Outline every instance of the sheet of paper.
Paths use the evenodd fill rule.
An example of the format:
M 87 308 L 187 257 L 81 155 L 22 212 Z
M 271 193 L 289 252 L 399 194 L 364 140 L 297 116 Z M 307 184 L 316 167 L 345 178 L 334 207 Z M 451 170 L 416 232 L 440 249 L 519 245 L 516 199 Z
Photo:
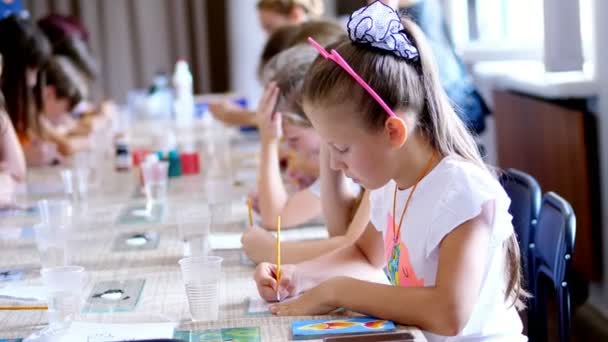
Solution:
M 212 250 L 231 250 L 240 249 L 242 245 L 241 244 L 241 233 L 213 233 L 209 235 L 209 245 Z
M 288 229 L 281 229 L 281 241 L 290 241 L 311 240 L 315 240 L 328 239 L 328 234 L 326 226 L 299 226 L 298 228 Z M 276 233 L 272 233 L 276 236 Z
M 13 300 L 26 301 L 31 302 L 46 301 L 46 292 L 45 288 L 41 285 L 26 285 L 22 283 L 8 283 L 7 285 L 0 287 L 0 299 Z
M 306 227 L 291 229 L 285 229 L 281 231 L 281 240 L 284 241 L 313 240 L 324 239 L 328 238 L 327 229 L 323 226 L 309 226 L 311 227 Z M 209 237 L 210 246 L 212 250 L 233 250 L 242 248 L 241 241 L 242 233 L 212 233 Z M 270 232 L 273 234 L 276 236 L 276 232 Z
M 257 297 L 249 297 L 247 300 L 247 314 L 250 315 L 261 315 L 270 314 L 270 310 L 269 308 L 271 304 L 267 302 L 259 297 L 255 296 Z
M 172 338 L 175 325 L 174 323 L 153 323 L 131 324 L 106 324 L 78 322 L 73 322 L 64 336 L 59 340 L 62 342 L 83 342 L 81 341 L 94 342 L 127 341 L 132 340 L 168 338 Z

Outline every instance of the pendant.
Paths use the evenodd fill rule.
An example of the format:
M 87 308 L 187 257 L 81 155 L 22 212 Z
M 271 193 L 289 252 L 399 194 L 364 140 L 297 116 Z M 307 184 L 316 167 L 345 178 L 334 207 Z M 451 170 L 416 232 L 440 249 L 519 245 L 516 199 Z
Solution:
M 395 285 L 399 285 L 400 281 L 399 280 L 399 263 L 402 245 L 398 239 L 393 244 L 391 255 L 388 265 L 388 274 L 391 284 Z

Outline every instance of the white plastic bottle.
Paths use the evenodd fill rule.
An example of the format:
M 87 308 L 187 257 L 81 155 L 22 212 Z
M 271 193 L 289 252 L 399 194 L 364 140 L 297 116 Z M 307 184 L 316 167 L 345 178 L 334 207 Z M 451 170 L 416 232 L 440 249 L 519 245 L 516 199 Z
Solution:
M 191 126 L 194 116 L 193 78 L 186 60 L 178 60 L 175 66 L 175 70 L 173 76 L 173 84 L 175 93 L 173 105 L 173 111 L 177 125 L 182 127 Z

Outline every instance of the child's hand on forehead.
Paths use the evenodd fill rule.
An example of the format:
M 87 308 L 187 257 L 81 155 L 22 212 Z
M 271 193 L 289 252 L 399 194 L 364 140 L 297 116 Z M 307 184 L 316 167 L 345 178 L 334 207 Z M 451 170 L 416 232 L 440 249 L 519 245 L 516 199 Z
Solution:
M 281 117 L 280 113 L 276 113 L 276 107 L 280 90 L 273 81 L 266 88 L 258 106 L 257 113 L 256 112 L 261 138 L 263 143 L 278 142 L 282 136 Z

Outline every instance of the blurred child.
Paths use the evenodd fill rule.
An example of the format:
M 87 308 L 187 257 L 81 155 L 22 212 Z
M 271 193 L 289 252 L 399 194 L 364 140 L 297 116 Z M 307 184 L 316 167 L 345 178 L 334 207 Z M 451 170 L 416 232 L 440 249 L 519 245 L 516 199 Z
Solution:
M 0 90 L 0 172 L 4 173 L 8 177 L 4 185 L 8 188 L 10 186 L 6 183 L 9 179 L 13 181 L 20 182 L 25 181 L 26 171 L 26 164 L 24 154 L 13 126 L 10 119 L 5 110 L 4 97 Z M 1 78 L 3 62 L 2 55 L 0 55 L 0 76 Z
M 285 48 L 296 45 L 283 53 L 277 54 L 260 66 L 259 77 L 265 85 L 277 80 L 281 89 L 273 91 L 281 93 L 281 101 L 277 104 L 279 97 L 271 95 L 272 89 L 267 89 L 261 101 L 257 115 L 258 125 L 262 142 L 260 168 L 258 178 L 259 182 L 257 198 L 263 226 L 272 230 L 277 215 L 282 215 L 282 222 L 285 227 L 295 226 L 320 217 L 321 209 L 319 198 L 320 194 L 320 182 L 316 179 L 319 172 L 319 142 L 317 134 L 304 114 L 300 102 L 301 88 L 306 71 L 316 56 L 316 52 L 308 46 L 296 44 L 305 42 L 304 34 L 311 34 L 324 43 L 330 43 L 345 36 L 345 31 L 333 22 L 315 21 L 295 27 L 290 40 L 285 44 Z M 302 182 L 307 188 L 296 187 L 299 191 L 289 197 L 282 182 L 276 148 L 280 147 L 279 141 L 283 137 L 292 160 L 307 161 L 288 165 L 288 175 L 297 182 Z M 283 124 L 277 121 L 282 115 L 275 116 L 275 109 L 282 113 L 286 119 Z M 309 210 L 303 211 L 296 208 L 302 204 Z M 273 34 L 274 36 L 287 28 L 283 28 Z M 272 36 L 269 42 L 273 41 Z
M 9 116 L 25 153 L 27 164 L 31 166 L 49 165 L 61 161 L 61 156 L 58 152 L 55 144 L 44 140 L 41 135 L 38 119 L 38 113 L 42 105 L 42 86 L 35 87 L 39 83 L 44 85 L 44 77 L 39 75 L 39 71 L 48 60 L 50 56 L 50 47 L 44 35 L 35 28 L 28 20 L 12 15 L 0 20 L 0 52 L 3 56 L 4 70 L 0 79 L 0 88 L 4 94 L 5 100 L 5 109 Z
M 262 225 L 268 229 L 274 229 L 277 215 L 281 215 L 283 226 L 288 227 L 304 223 L 318 217 L 323 213 L 321 197 L 322 187 L 321 180 L 317 179 L 312 186 L 289 195 L 282 181 L 278 161 L 278 141 L 284 135 L 287 145 L 294 151 L 314 166 L 317 175 L 319 171 L 321 154 L 319 137 L 304 114 L 301 105 L 301 93 L 304 77 L 309 67 L 316 56 L 316 50 L 306 45 L 296 45 L 278 55 L 268 63 L 262 78 L 270 82 L 260 104 L 258 111 L 261 140 L 261 153 L 258 179 L 259 203 Z M 342 191 L 347 199 L 344 207 L 325 212 L 326 216 L 334 217 L 347 210 L 349 227 L 343 225 L 337 230 L 336 226 L 328 227 L 330 238 L 322 241 L 290 242 L 283 245 L 282 252 L 283 259 L 287 262 L 296 262 L 309 259 L 334 249 L 348 241 L 354 241 L 367 223 L 367 196 L 365 196 L 358 214 L 353 214 L 359 205 L 352 204 L 359 194 L 360 188 L 354 184 L 346 182 L 346 189 L 342 188 L 341 178 L 331 178 L 325 189 L 328 197 Z M 274 260 L 274 249 L 275 237 L 268 232 L 257 227 L 250 227 L 244 234 L 242 240 L 245 252 L 255 262 Z M 327 222 L 336 222 L 330 218 Z
M 107 125 L 115 117 L 116 113 L 114 106 L 110 101 L 104 101 L 100 106 L 96 106 L 91 102 L 94 95 L 90 92 L 94 88 L 94 84 L 99 74 L 99 70 L 98 63 L 93 55 L 88 43 L 88 32 L 84 26 L 74 17 L 51 14 L 37 21 L 38 26 L 47 37 L 52 47 L 53 55 L 67 57 L 76 69 L 87 91 L 87 95 L 72 109 L 71 116 L 86 125 L 91 126 L 92 130 L 97 130 Z
M 4 98 L 0 90 L 0 209 L 12 205 L 13 201 L 16 184 L 25 180 L 26 172 L 26 166 L 24 154 L 14 129 L 10 120 L 4 109 Z M 2 73 L 2 55 L 0 55 L 0 77 Z
M 317 19 L 323 15 L 324 9 L 323 0 L 259 0 L 257 5 L 259 21 L 263 29 L 267 34 L 271 34 L 278 28 L 288 25 L 296 25 L 312 19 Z
M 312 25 L 312 31 L 307 35 L 314 37 L 325 36 L 324 32 L 315 32 L 316 27 L 323 28 L 327 22 L 318 20 L 323 13 L 323 0 L 259 0 L 257 5 L 260 22 L 266 33 L 270 35 L 269 39 L 265 45 L 261 60 L 261 65 L 277 53 L 302 41 L 294 41 L 292 38 L 294 34 L 300 30 L 300 26 L 310 20 L 318 22 Z M 209 109 L 216 119 L 228 125 L 253 126 L 257 125 L 255 118 L 255 112 L 244 109 L 228 101 L 219 101 L 210 103 Z M 275 32 L 284 27 L 290 27 L 282 32 Z M 340 26 L 336 29 L 341 30 Z
M 89 147 L 87 139 L 92 130 L 90 124 L 72 118 L 70 114 L 77 104 L 87 97 L 86 85 L 76 68 L 67 57 L 59 56 L 53 56 L 43 70 L 46 80 L 43 92 L 43 104 L 40 121 L 44 137 L 57 145 L 60 153 L 66 157 Z

